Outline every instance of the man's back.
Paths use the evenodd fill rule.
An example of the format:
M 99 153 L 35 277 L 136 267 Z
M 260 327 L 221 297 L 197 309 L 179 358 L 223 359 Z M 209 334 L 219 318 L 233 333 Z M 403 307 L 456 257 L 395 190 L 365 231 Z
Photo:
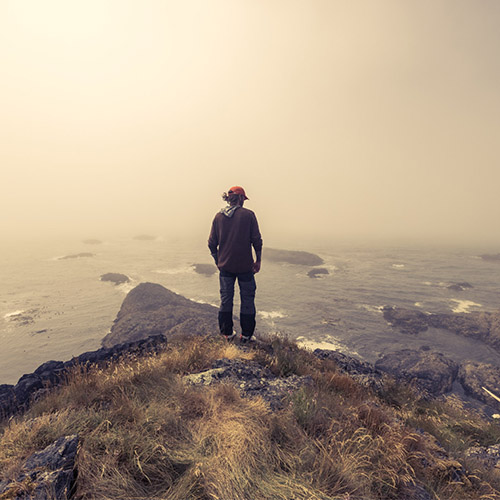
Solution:
M 256 217 L 252 211 L 242 207 L 238 207 L 230 217 L 221 212 L 217 213 L 213 221 L 211 232 L 209 238 L 209 246 L 212 253 L 217 252 L 218 256 L 218 265 L 219 269 L 234 273 L 244 273 L 252 271 L 252 267 L 254 262 L 252 254 L 252 245 L 256 252 L 260 252 L 262 247 L 262 241 Z

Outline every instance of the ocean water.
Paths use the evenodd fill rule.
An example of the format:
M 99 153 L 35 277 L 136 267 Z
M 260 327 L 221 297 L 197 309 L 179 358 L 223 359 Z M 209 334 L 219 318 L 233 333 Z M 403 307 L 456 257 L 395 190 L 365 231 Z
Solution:
M 391 328 L 383 319 L 381 309 L 384 305 L 411 307 L 430 312 L 447 312 L 496 311 L 500 306 L 500 263 L 485 261 L 478 257 L 482 249 L 325 245 L 289 249 L 313 251 L 323 258 L 329 274 L 313 279 L 306 274 L 312 267 L 266 262 L 257 276 L 257 335 L 276 332 L 297 340 L 305 346 L 337 349 L 373 362 L 382 354 L 405 348 L 418 348 L 425 345 L 458 361 L 469 359 L 500 365 L 500 355 L 490 347 L 445 331 L 433 329 L 416 335 L 403 334 Z M 125 238 L 105 241 L 96 245 L 88 245 L 76 240 L 3 244 L 0 287 L 0 383 L 15 383 L 22 374 L 30 372 L 48 359 L 66 360 L 83 352 L 99 348 L 101 340 L 109 330 L 127 292 L 142 281 L 158 283 L 193 300 L 218 305 L 218 277 L 199 275 L 194 271 L 193 264 L 211 262 L 205 242 L 192 243 L 164 238 L 148 241 Z M 124 273 L 132 279 L 130 283 L 117 286 L 99 279 L 106 272 Z M 473 287 L 462 291 L 449 290 L 448 286 L 457 282 L 469 282 Z M 61 256 L 90 251 L 94 256 L 60 260 Z

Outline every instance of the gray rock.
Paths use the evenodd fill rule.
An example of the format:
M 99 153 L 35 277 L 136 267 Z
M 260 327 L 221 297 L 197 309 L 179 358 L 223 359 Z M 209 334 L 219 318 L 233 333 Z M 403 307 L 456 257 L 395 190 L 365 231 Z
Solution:
M 458 365 L 452 360 L 439 353 L 429 351 L 404 349 L 393 353 L 387 354 L 375 362 L 375 367 L 380 370 L 389 373 L 398 379 L 411 383 L 433 395 L 439 395 L 447 392 L 451 390 L 453 382 L 457 376 L 458 370 Z
M 102 275 L 101 274 L 100 280 L 102 281 L 106 281 L 114 283 L 116 285 L 126 283 L 130 281 L 129 277 L 123 274 L 117 273 L 106 273 Z
M 168 290 L 159 284 L 151 283 L 141 283 L 128 293 L 113 324 L 110 332 L 102 341 L 103 347 L 110 347 L 116 344 L 135 341 L 159 334 L 168 336 L 174 332 L 177 336 L 197 334 L 218 334 L 217 313 L 218 309 L 210 305 L 197 303 Z M 193 332 L 193 322 L 196 327 Z
M 196 273 L 208 276 L 210 276 L 216 273 L 218 269 L 215 265 L 211 264 L 193 264 L 194 269 Z
M 41 451 L 35 453 L 27 459 L 21 472 L 14 482 L 4 482 L 0 489 L 0 497 L 11 498 L 18 500 L 65 500 L 69 498 L 75 478 L 75 462 L 78 445 L 78 435 L 60 437 L 58 440 Z M 25 488 L 18 488 L 21 484 Z
M 309 252 L 284 250 L 266 247 L 264 250 L 262 255 L 263 259 L 270 261 L 288 263 L 297 265 L 312 266 L 320 265 L 324 263 L 323 259 L 317 255 Z
M 277 377 L 268 369 L 263 367 L 257 363 L 249 361 L 221 359 L 214 362 L 212 369 L 199 373 L 192 374 L 182 377 L 185 381 L 193 385 L 210 385 L 223 382 L 229 382 L 239 389 L 245 397 L 252 397 L 259 396 L 263 398 L 272 410 L 280 409 L 283 405 L 283 401 L 285 396 L 303 386 L 311 383 L 310 377 L 302 377 L 295 375 L 285 378 Z
M 428 329 L 428 316 L 420 311 L 388 306 L 384 306 L 382 310 L 384 319 L 391 324 L 391 326 L 396 327 L 405 333 L 413 334 L 417 334 Z
M 452 313 L 425 314 L 420 311 L 397 307 L 385 306 L 383 309 L 383 316 L 392 326 L 399 329 L 404 333 L 416 334 L 429 328 L 444 329 L 468 337 L 480 340 L 500 350 L 500 311 L 492 312 Z
M 500 368 L 486 363 L 468 362 L 461 364 L 458 374 L 458 379 L 467 394 L 479 400 L 496 409 L 500 409 L 500 403 L 492 394 L 500 398 Z
M 313 268 L 307 273 L 310 278 L 316 278 L 322 275 L 328 275 L 329 273 L 329 271 L 325 268 Z
M 368 387 L 376 391 L 381 390 L 383 386 L 384 379 L 386 378 L 385 374 L 369 363 L 347 355 L 337 351 L 330 350 L 314 349 L 314 355 L 323 360 L 328 359 L 334 361 L 338 367 L 342 372 L 346 373 L 363 386 Z
M 495 468 L 500 469 L 500 444 L 496 444 L 488 447 L 472 447 L 466 450 L 465 455 L 468 458 L 480 462 L 482 466 L 491 469 Z
M 467 282 L 456 282 L 458 283 L 453 283 L 448 286 L 447 288 L 454 291 L 463 291 L 467 289 L 473 288 L 472 285 Z

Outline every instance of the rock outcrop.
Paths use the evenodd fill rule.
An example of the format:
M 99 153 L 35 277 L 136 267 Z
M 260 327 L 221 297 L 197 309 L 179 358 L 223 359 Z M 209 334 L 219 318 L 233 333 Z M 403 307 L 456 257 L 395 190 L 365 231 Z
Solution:
M 117 285 L 129 282 L 130 281 L 129 277 L 123 274 L 117 273 L 106 273 L 102 275 L 101 274 L 100 280 L 103 281 L 111 282 Z
M 315 254 L 303 251 L 295 251 L 276 249 L 266 247 L 264 250 L 262 255 L 263 259 L 274 262 L 279 262 L 293 264 L 297 265 L 312 266 L 322 265 L 324 262 L 322 258 Z
M 162 334 L 168 337 L 188 335 L 218 334 L 217 317 L 217 308 L 207 304 L 196 303 L 169 290 L 158 284 L 150 283 L 141 283 L 128 293 L 112 326 L 110 333 L 103 338 L 102 345 L 106 347 L 125 342 L 131 342 L 146 338 L 152 335 Z
M 69 498 L 75 478 L 75 462 L 78 446 L 78 438 L 75 434 L 71 436 L 63 436 L 40 452 L 36 452 L 28 458 L 15 481 L 0 483 L 0 498 L 20 500 L 65 500 Z
M 334 361 L 340 370 L 350 376 L 359 383 L 364 386 L 369 387 L 377 391 L 381 389 L 383 384 L 384 378 L 383 372 L 379 370 L 369 363 L 347 355 L 337 351 L 319 349 L 315 349 L 314 353 L 318 358 L 323 360 L 328 359 Z
M 274 410 L 281 408 L 285 395 L 290 393 L 311 382 L 310 377 L 300 377 L 296 375 L 292 375 L 286 378 L 276 376 L 268 369 L 255 362 L 238 360 L 221 359 L 216 361 L 211 369 L 198 373 L 191 374 L 183 377 L 185 381 L 193 385 L 210 385 L 223 382 L 229 382 L 239 388 L 243 395 L 249 397 L 260 396 L 268 403 L 270 408 Z
M 137 342 L 125 343 L 107 348 L 103 348 L 93 351 L 86 352 L 65 362 L 51 360 L 41 365 L 32 373 L 23 375 L 16 385 L 5 384 L 0 386 L 0 418 L 9 416 L 22 411 L 29 407 L 30 403 L 45 391 L 48 386 L 55 385 L 64 380 L 68 372 L 78 366 L 96 365 L 98 366 L 124 357 L 157 353 L 165 347 L 167 341 L 165 337 L 160 335 L 142 339 Z
M 458 374 L 458 379 L 466 393 L 478 400 L 483 402 L 494 408 L 500 409 L 500 368 L 486 363 L 466 362 L 461 365 Z
M 425 314 L 420 311 L 396 307 L 386 306 L 383 309 L 383 316 L 390 324 L 405 333 L 416 334 L 426 330 L 430 327 L 448 330 L 461 335 L 483 341 L 497 349 L 500 350 L 500 312 L 443 313 L 435 314 Z
M 420 388 L 435 396 L 450 391 L 458 372 L 458 364 L 446 357 L 442 354 L 426 350 L 416 350 L 406 349 L 385 355 L 375 362 L 375 368 L 393 375 L 396 379 L 405 381 L 408 383 L 415 384 Z

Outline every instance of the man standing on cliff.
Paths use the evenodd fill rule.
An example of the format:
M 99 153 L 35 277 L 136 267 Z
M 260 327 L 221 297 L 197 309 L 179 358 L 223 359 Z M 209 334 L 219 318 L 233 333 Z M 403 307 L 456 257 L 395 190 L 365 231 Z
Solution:
M 233 324 L 233 304 L 235 281 L 238 280 L 241 301 L 240 316 L 241 333 L 240 340 L 243 344 L 248 342 L 254 333 L 256 322 L 255 296 L 256 286 L 254 274 L 259 272 L 261 265 L 262 241 L 255 213 L 243 207 L 244 201 L 248 199 L 243 188 L 239 186 L 233 186 L 228 192 L 223 194 L 223 199 L 229 204 L 215 215 L 208 242 L 209 249 L 220 272 L 220 289 L 221 303 L 218 315 L 220 333 L 230 340 L 234 339 Z M 255 251 L 255 262 L 252 253 L 252 246 Z

